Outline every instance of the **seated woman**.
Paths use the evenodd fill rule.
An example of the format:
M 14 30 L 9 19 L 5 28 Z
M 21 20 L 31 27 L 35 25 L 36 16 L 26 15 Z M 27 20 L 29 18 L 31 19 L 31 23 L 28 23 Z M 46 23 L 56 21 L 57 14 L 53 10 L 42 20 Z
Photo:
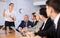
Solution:
M 29 33 L 30 32 L 34 32 L 33 33 L 37 31 L 35 30 L 40 30 L 38 29 L 42 26 L 43 22 L 40 18 L 40 16 L 38 15 L 36 15 L 36 20 L 38 21 L 36 25 L 34 27 L 28 28 Z

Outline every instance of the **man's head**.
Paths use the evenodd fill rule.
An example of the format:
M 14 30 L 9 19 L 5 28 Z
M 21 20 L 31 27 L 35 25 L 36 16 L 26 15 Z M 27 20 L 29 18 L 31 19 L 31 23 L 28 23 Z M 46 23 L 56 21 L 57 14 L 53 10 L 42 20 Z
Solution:
M 46 8 L 47 16 L 51 17 L 53 19 L 56 15 L 60 13 L 60 0 L 48 0 L 46 3 Z
M 49 17 L 47 17 L 46 8 L 42 8 L 39 10 L 40 18 L 42 20 L 46 20 L 44 19 Z
M 24 21 L 27 22 L 29 19 L 28 15 L 25 15 L 24 17 Z
M 32 13 L 32 20 L 36 20 L 36 16 L 35 13 L 36 12 Z
M 14 6 L 14 4 L 12 3 L 11 4 L 10 2 L 9 7 L 11 10 Z

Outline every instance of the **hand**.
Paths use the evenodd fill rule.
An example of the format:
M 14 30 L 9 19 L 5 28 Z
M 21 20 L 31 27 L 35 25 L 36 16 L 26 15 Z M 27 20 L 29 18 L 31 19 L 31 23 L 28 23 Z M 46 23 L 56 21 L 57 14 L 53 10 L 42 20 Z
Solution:
M 20 31 L 23 29 L 20 27 L 17 29 Z
M 33 37 L 36 38 L 41 38 L 43 37 L 36 35 L 38 36 Z
M 12 16 L 9 17 L 13 20 L 14 20 L 14 17 Z
M 23 30 L 24 32 L 28 32 L 28 28 L 26 27 L 24 27 Z
M 31 25 L 29 25 L 29 28 L 31 28 Z
M 24 34 L 28 37 L 34 37 L 34 33 L 30 32 L 28 32 Z
M 38 30 L 40 29 L 36 29 L 36 32 L 40 31 Z

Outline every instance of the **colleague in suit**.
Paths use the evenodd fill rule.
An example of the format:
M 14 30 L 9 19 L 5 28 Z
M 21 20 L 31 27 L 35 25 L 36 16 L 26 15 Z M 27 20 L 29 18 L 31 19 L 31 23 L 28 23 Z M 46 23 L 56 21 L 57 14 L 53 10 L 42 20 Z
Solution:
M 24 18 L 24 20 L 22 20 L 20 25 L 18 27 L 19 32 L 20 31 L 25 28 L 25 29 L 28 28 L 32 27 L 33 24 L 30 20 L 29 22 L 29 18 L 28 15 L 25 15 Z
M 60 0 L 47 0 L 46 5 L 46 7 L 47 15 L 53 19 L 54 20 L 55 32 L 54 30 L 55 34 L 54 32 L 55 38 L 60 38 Z
M 37 35 L 38 35 L 42 37 L 46 36 L 48 38 L 53 38 L 53 36 L 51 36 L 51 32 L 52 33 L 54 29 L 53 22 L 51 19 L 52 18 L 47 17 L 46 10 L 46 8 L 42 8 L 38 11 L 41 11 L 39 13 L 41 18 L 44 22 L 39 31 L 34 34 Z
M 31 17 L 33 21 L 33 26 L 31 27 L 34 27 L 38 22 L 36 19 L 36 14 L 35 13 L 37 12 L 33 12 Z

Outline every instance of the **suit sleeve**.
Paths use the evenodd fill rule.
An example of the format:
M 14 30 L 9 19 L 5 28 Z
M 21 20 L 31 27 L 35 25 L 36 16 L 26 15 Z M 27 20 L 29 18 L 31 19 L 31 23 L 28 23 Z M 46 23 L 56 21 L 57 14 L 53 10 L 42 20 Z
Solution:
M 46 30 L 43 30 L 39 31 L 36 33 L 34 34 L 37 35 L 42 36 L 53 35 L 54 31 L 54 29 L 52 25 L 51 27 Z
M 29 26 L 30 24 L 32 28 L 33 24 L 30 20 L 29 22 Z
M 22 20 L 20 24 L 16 30 L 17 31 L 19 32 L 18 28 L 21 27 L 22 27 L 22 25 L 23 21 Z
M 21 21 L 20 26 L 19 24 L 18 28 L 21 27 L 22 27 L 23 23 L 23 21 Z

